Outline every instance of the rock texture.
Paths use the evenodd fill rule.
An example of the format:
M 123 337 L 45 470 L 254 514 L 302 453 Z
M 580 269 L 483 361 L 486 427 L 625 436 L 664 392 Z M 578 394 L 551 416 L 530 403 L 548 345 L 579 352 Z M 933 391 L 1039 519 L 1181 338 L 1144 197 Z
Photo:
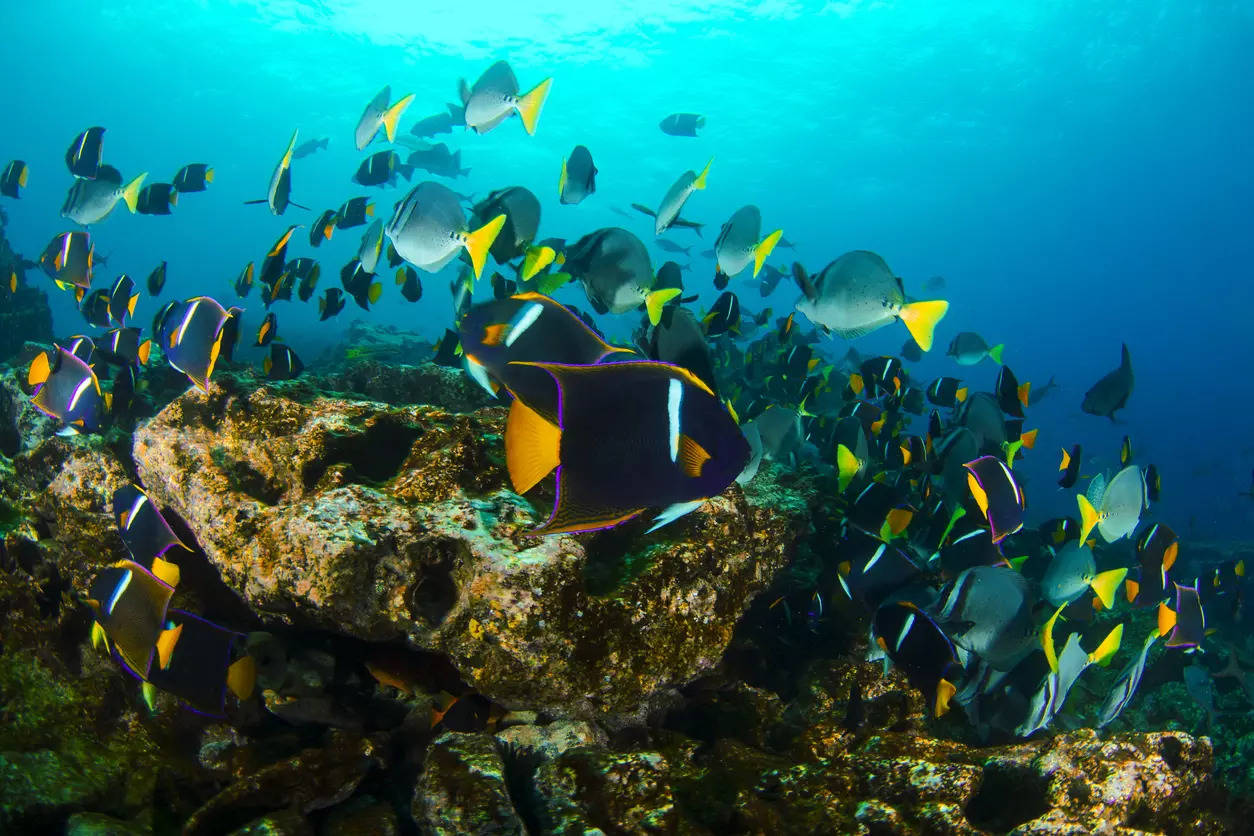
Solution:
M 215 387 L 209 395 L 189 391 L 136 431 L 133 453 L 140 477 L 154 498 L 187 521 L 211 561 L 256 611 L 298 626 L 333 630 L 371 641 L 405 639 L 415 648 L 447 653 L 470 685 L 500 703 L 575 717 L 641 716 L 670 689 L 716 665 L 742 612 L 784 564 L 807 523 L 807 505 L 798 495 L 766 487 L 747 496 L 735 487 L 661 537 L 642 537 L 643 524 L 591 538 L 526 536 L 539 517 L 528 503 L 508 490 L 502 459 L 503 408 L 458 415 L 433 406 L 396 406 L 326 397 L 300 399 L 270 387 L 233 395 Z
M 22 348 L 25 340 L 49 342 L 52 338 L 52 317 L 46 293 L 41 289 L 28 284 L 29 277 L 23 265 L 24 259 L 14 251 L 4 235 L 4 228 L 7 222 L 7 215 L 0 208 L 0 363 L 17 354 Z M 9 279 L 15 272 L 18 277 L 18 287 L 16 295 L 9 292 Z

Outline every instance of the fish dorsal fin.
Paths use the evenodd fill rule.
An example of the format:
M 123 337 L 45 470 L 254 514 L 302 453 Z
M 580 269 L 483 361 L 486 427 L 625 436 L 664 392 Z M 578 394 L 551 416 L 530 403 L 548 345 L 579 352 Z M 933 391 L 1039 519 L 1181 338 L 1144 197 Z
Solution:
M 520 400 L 515 399 L 508 415 L 505 440 L 507 468 L 515 490 L 519 493 L 525 493 L 557 467 L 560 463 L 561 428 L 546 420 Z
M 705 464 L 711 457 L 710 453 L 706 451 L 703 447 L 689 436 L 681 434 L 679 440 L 678 461 L 684 474 L 690 478 L 700 478 Z

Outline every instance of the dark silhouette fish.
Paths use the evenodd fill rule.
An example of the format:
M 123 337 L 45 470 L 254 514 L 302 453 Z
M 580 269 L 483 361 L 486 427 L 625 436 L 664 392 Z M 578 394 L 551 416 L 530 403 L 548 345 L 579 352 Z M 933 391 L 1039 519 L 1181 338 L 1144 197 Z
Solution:
M 668 116 L 661 121 L 659 126 L 662 132 L 672 136 L 697 137 L 697 130 L 705 126 L 705 117 L 701 115 L 688 113 L 676 113 Z
M 329 137 L 323 137 L 318 139 L 309 140 L 296 146 L 293 152 L 293 159 L 300 159 L 312 155 L 318 151 L 327 149 L 329 141 Z
M 438 143 L 430 148 L 422 150 L 415 150 L 408 157 L 406 161 L 407 165 L 422 169 L 438 176 L 453 178 L 469 175 L 470 169 L 461 167 L 460 160 L 460 150 L 452 153 L 444 143 Z
M 1086 392 L 1081 407 L 1084 412 L 1107 417 L 1113 422 L 1115 412 L 1125 407 L 1134 387 L 1134 376 L 1128 348 L 1123 344 L 1120 366 L 1104 376 Z

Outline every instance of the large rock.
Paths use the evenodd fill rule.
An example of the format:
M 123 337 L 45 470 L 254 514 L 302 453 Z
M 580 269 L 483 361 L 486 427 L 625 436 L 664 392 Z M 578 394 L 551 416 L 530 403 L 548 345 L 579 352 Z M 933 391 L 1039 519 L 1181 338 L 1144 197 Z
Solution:
M 28 285 L 28 278 L 24 266 L 24 259 L 14 251 L 4 235 L 4 227 L 8 220 L 4 212 L 0 208 L 0 362 L 20 352 L 26 340 L 46 342 L 52 340 L 52 316 L 46 293 L 41 289 Z M 15 272 L 18 277 L 17 294 L 11 294 L 8 287 L 9 279 Z
M 375 641 L 405 638 L 413 647 L 447 653 L 471 686 L 505 705 L 577 717 L 642 716 L 675 685 L 692 679 L 717 664 L 743 611 L 784 564 L 808 520 L 805 501 L 760 475 L 761 486 L 747 496 L 736 486 L 660 536 L 642 537 L 644 523 L 595 536 L 533 538 L 524 533 L 540 519 L 531 505 L 508 490 L 502 459 L 503 408 L 458 415 L 433 406 L 395 406 L 325 397 L 299 400 L 271 387 L 233 394 L 214 387 L 208 395 L 189 391 L 136 431 L 133 454 L 141 479 L 157 502 L 183 516 L 224 578 L 262 615 Z

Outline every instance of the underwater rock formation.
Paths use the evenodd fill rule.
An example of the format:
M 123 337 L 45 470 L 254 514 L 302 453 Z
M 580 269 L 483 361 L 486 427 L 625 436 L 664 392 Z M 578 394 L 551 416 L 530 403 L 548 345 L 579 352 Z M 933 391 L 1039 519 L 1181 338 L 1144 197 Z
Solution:
M 505 409 L 456 414 L 425 405 L 400 407 L 328 397 L 292 397 L 303 389 L 265 387 L 243 394 L 187 392 L 136 432 L 133 454 L 140 477 L 156 501 L 184 518 L 226 581 L 261 615 L 375 641 L 404 638 L 415 648 L 447 653 L 470 685 L 498 703 L 576 717 L 644 716 L 652 699 L 716 665 L 750 599 L 768 586 L 808 522 L 802 497 L 773 485 L 766 473 L 747 496 L 735 487 L 671 530 L 670 538 L 634 543 L 641 524 L 580 541 L 572 537 L 531 538 L 524 533 L 540 519 L 529 503 L 506 489 L 502 444 Z M 626 560 L 609 560 L 624 548 Z
M 27 285 L 28 277 L 24 266 L 25 260 L 14 251 L 4 234 L 4 228 L 7 223 L 7 214 L 0 208 L 0 363 L 17 354 L 28 340 L 48 342 L 52 339 L 52 315 L 45 290 Z M 9 294 L 8 282 L 14 273 L 18 278 L 17 294 Z

